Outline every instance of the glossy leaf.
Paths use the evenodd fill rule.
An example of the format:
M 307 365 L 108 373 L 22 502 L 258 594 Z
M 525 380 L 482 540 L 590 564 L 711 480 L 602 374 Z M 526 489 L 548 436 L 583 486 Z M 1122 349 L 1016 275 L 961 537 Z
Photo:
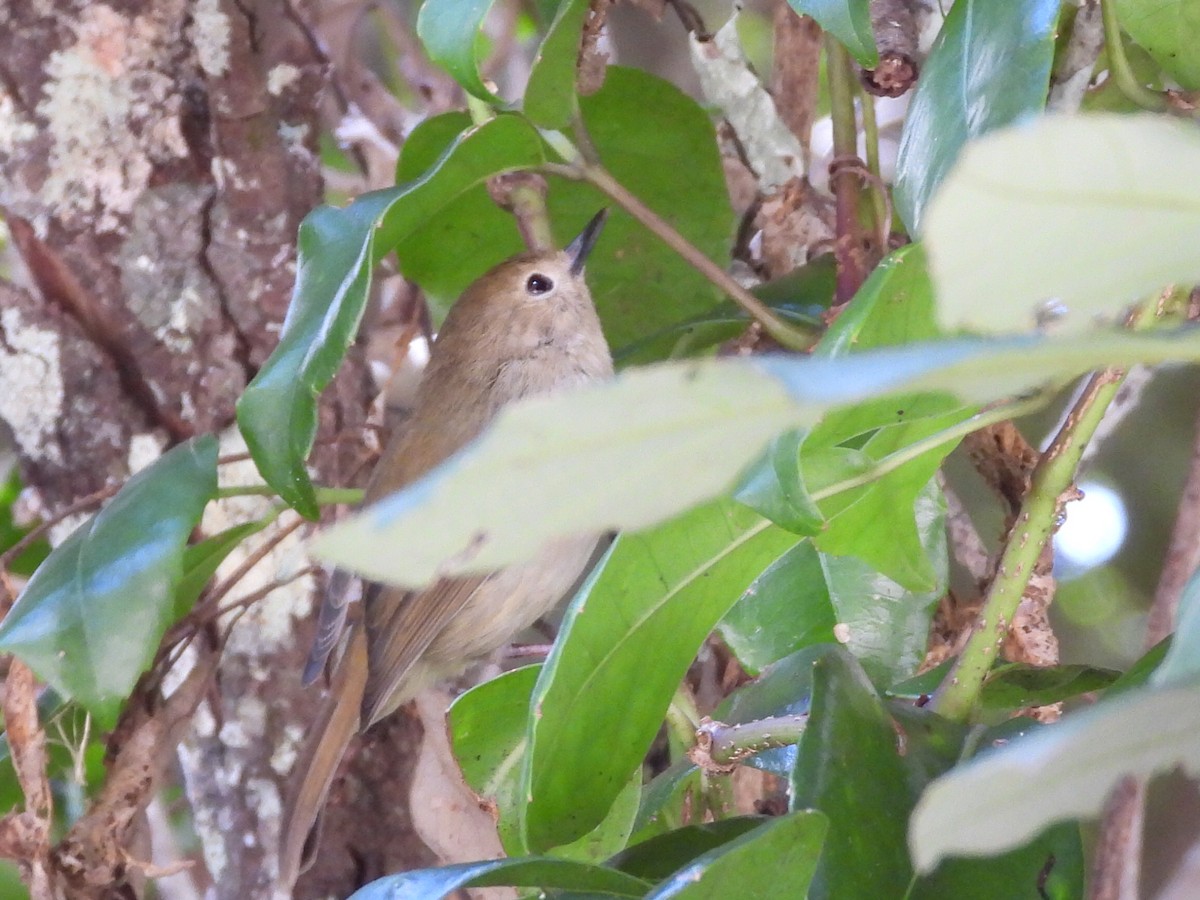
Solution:
M 1084 339 L 1032 337 L 995 340 L 963 339 L 866 352 L 839 359 L 761 357 L 668 364 L 622 373 L 614 381 L 561 396 L 532 398 L 504 409 L 481 439 L 416 483 L 323 534 L 315 544 L 316 552 L 335 562 L 379 579 L 416 587 L 442 575 L 488 571 L 529 556 L 553 536 L 646 527 L 725 491 L 739 470 L 756 457 L 769 439 L 789 428 L 814 424 L 828 410 L 878 396 L 938 392 L 953 394 L 964 404 L 979 404 L 1017 395 L 1049 382 L 1058 383 L 1101 366 L 1200 359 L 1200 333 L 1184 330 L 1170 334 L 1100 333 Z M 379 548 L 405 546 L 405 554 L 382 553 Z
M 183 559 L 183 572 L 175 591 L 175 616 L 180 617 L 190 610 L 227 556 L 247 538 L 263 530 L 275 517 L 270 517 L 231 527 L 196 544 L 187 547 Z
M 1116 682 L 1121 673 L 1079 664 L 1043 667 L 1014 663 L 1007 663 L 996 667 L 987 677 L 980 698 L 983 709 L 1012 710 L 1055 703 L 1087 693 L 1106 690 Z
M 803 897 L 807 892 L 820 856 L 828 822 L 825 816 L 813 810 L 804 810 L 773 819 L 738 837 L 697 857 L 666 879 L 647 895 L 647 900 L 723 900 L 730 897 Z
M 638 70 L 610 66 L 602 90 L 579 100 L 581 114 L 604 165 L 615 178 L 678 229 L 696 247 L 717 262 L 727 261 L 736 227 L 710 116 L 693 100 L 668 82 Z M 555 239 L 564 246 L 600 208 L 608 207 L 611 215 L 587 264 L 587 279 L 609 343 L 615 349 L 710 311 L 724 296 L 673 251 L 591 185 L 550 176 L 547 202 Z M 425 218 L 422 227 L 396 246 L 402 272 L 423 287 L 438 319 L 467 285 L 490 266 L 523 249 L 511 215 L 498 208 L 481 185 Z M 440 117 L 416 129 L 404 148 L 399 165 L 400 177 L 409 179 L 432 163 L 466 117 Z M 629 122 L 642 119 L 653 110 L 653 129 L 629 129 Z
M 810 494 L 800 467 L 800 448 L 808 434 L 801 430 L 791 430 L 771 440 L 762 459 L 754 465 L 738 487 L 734 495 L 736 499 L 782 527 L 801 535 L 813 535 L 818 533 L 824 524 L 824 516 Z
M 968 140 L 1044 109 L 1054 48 L 1055 27 L 1060 7 L 1058 0 L 1009 0 L 1000 4 L 987 0 L 964 0 L 953 5 L 923 67 L 903 128 L 897 162 L 895 193 L 896 209 L 913 235 L 923 232 L 925 208 Z M 1030 170 L 1014 167 L 1008 170 L 1028 177 Z
M 109 503 L 58 546 L 31 577 L 21 596 L 0 625 L 0 649 L 15 654 L 64 697 L 78 700 L 105 725 L 112 725 L 120 705 L 153 657 L 161 637 L 173 617 L 175 591 L 181 577 L 187 540 L 216 489 L 217 441 L 206 435 L 176 447 L 131 478 Z
M 514 856 L 524 852 L 519 826 L 518 809 L 522 801 L 520 783 L 527 742 L 527 721 L 531 696 L 541 666 L 526 666 L 503 674 L 471 689 L 458 697 L 450 707 L 447 718 L 453 750 L 467 785 L 485 802 L 493 804 L 497 815 L 497 832 L 507 854 Z
M 872 678 L 885 685 L 914 671 L 923 657 L 935 604 L 945 590 L 948 579 L 948 559 L 945 534 L 945 503 L 936 484 L 931 479 L 914 504 L 907 493 L 894 502 L 901 509 L 916 509 L 916 551 L 909 554 L 929 564 L 933 583 L 915 589 L 903 586 L 857 556 L 821 554 L 822 571 L 837 622 L 842 626 L 840 637 Z M 886 504 L 887 493 L 871 494 L 873 515 L 888 520 Z M 864 523 L 862 541 L 885 541 L 887 535 L 880 530 L 872 530 L 869 523 Z M 864 556 L 881 556 L 867 543 L 851 543 L 846 549 Z M 892 531 L 893 544 L 900 545 L 902 534 Z
M 757 816 L 745 816 L 719 820 L 699 825 L 688 825 L 657 836 L 628 848 L 607 861 L 606 865 L 651 881 L 658 881 L 669 876 L 678 869 L 704 853 L 717 848 L 761 826 L 767 820 Z
M 1200 91 L 1200 62 L 1194 50 L 1200 40 L 1200 9 L 1193 0 L 1116 0 L 1117 12 L 1121 27 L 1186 91 Z
M 1173 281 L 1200 281 L 1200 265 L 1194 252 L 1195 235 L 1200 234 L 1200 185 L 1178 177 L 1179 171 L 1200 166 L 1200 136 L 1192 125 L 1148 116 L 1096 115 L 1047 119 L 990 136 L 968 150 L 929 209 L 927 228 L 929 251 L 939 299 L 939 315 L 945 327 L 997 331 L 1029 330 L 1050 310 L 1055 329 L 1094 329 L 1098 316 L 1111 321 L 1133 302 Z
M 480 77 L 477 50 L 483 21 L 495 0 L 424 0 L 417 18 L 417 33 L 430 59 L 447 70 L 462 87 L 475 96 L 490 102 L 499 100 L 483 83 Z
M 373 264 L 381 255 L 459 195 L 500 171 L 536 164 L 543 157 L 540 139 L 528 123 L 516 116 L 501 116 L 462 134 L 433 167 L 421 177 L 392 189 L 366 194 L 343 209 L 321 206 L 306 217 L 299 232 L 297 281 L 278 345 L 238 401 L 238 422 L 261 474 L 285 501 L 312 519 L 319 510 L 305 464 L 317 431 L 316 398 L 333 377 L 355 335 L 366 304 Z
M 526 116 L 538 126 L 554 129 L 566 128 L 577 109 L 576 78 L 582 27 L 589 8 L 588 0 L 563 0 L 534 60 L 524 95 L 523 108 Z
M 905 770 L 896 748 L 897 734 L 884 707 L 860 667 L 846 651 L 833 646 L 814 662 L 812 708 L 792 780 L 792 807 L 818 809 L 829 816 L 829 829 L 816 880 L 808 897 L 821 898 L 902 896 L 912 875 L 905 843 L 906 815 L 910 803 Z M 862 839 L 863 823 L 870 823 L 870 841 Z
M 870 0 L 788 0 L 790 6 L 798 13 L 812 17 L 824 29 L 838 39 L 862 66 L 869 68 L 878 64 L 879 58 L 871 25 Z
M 548 858 L 526 857 L 452 865 L 439 868 L 417 870 L 378 879 L 352 894 L 350 900 L 438 900 L 461 888 L 505 885 L 588 891 L 602 896 L 642 898 L 649 887 L 647 882 L 614 869 L 584 863 Z
M 1052 728 L 1046 728 L 987 753 L 947 773 L 929 786 L 912 815 L 909 840 L 915 864 L 926 871 L 948 856 L 994 854 L 1022 844 L 1050 824 L 1070 819 L 1096 817 L 1113 786 L 1125 775 L 1150 776 L 1180 765 L 1188 772 L 1200 772 L 1200 743 L 1195 739 L 1200 727 L 1200 686 L 1193 682 L 1168 687 L 1131 690 L 1089 708 L 1072 712 Z M 986 817 L 977 814 L 979 808 L 988 810 Z
M 831 602 L 829 588 L 825 580 L 821 556 L 808 541 L 797 545 L 764 570 L 719 625 L 721 635 L 743 666 L 753 673 L 803 647 L 834 641 L 834 628 L 838 620 Z
M 649 532 L 619 535 L 604 564 L 571 604 L 551 655 L 546 662 L 534 696 L 523 822 L 528 847 L 537 851 L 573 841 L 599 823 L 649 747 L 678 686 L 705 637 L 762 569 L 796 543 L 796 537 L 735 504 L 721 501 L 703 506 Z

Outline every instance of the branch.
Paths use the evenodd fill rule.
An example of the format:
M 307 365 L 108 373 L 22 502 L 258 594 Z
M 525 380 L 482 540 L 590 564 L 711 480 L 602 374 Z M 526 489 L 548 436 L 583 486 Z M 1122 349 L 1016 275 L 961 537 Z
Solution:
M 760 323 L 765 331 L 782 346 L 791 350 L 808 351 L 818 336 L 816 330 L 799 323 L 787 323 L 777 317 L 774 312 L 706 256 L 656 213 L 630 192 L 599 164 L 578 163 L 565 165 L 551 163 L 542 165 L 541 171 L 574 180 L 586 180 L 625 210 L 728 296 L 751 317 Z
M 688 753 L 689 759 L 706 772 L 726 774 L 733 771 L 741 760 L 763 751 L 796 744 L 804 734 L 808 723 L 808 714 L 766 718 L 743 724 L 729 725 L 704 717 L 696 731 L 696 744 Z
M 1072 483 L 1081 456 L 1123 380 L 1124 372 L 1118 369 L 1107 369 L 1093 375 L 1049 448 L 1042 456 L 1034 473 L 1031 486 L 1010 532 L 993 580 L 986 594 L 981 615 L 954 666 L 935 694 L 932 705 L 935 711 L 952 720 L 964 721 L 970 718 L 989 670 L 1006 635 L 1045 546 L 1056 529 L 1063 508 L 1076 494 Z

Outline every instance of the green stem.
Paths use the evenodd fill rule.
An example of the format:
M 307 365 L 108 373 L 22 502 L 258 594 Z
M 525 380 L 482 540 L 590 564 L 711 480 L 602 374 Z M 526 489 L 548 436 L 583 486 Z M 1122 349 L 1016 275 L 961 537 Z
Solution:
M 866 153 L 867 170 L 874 176 L 871 194 L 873 209 L 877 226 L 880 233 L 881 244 L 878 251 L 881 255 L 886 253 L 888 234 L 884 232 L 885 224 L 888 220 L 887 203 L 885 196 L 880 164 L 878 126 L 876 116 L 874 95 L 864 90 L 860 90 L 859 95 L 862 114 L 862 122 Z
M 731 277 L 724 269 L 714 263 L 669 224 L 627 189 L 600 165 L 585 163 L 579 166 L 547 164 L 540 167 L 544 172 L 578 180 L 586 180 L 616 203 L 658 237 L 693 267 L 724 292 L 749 315 L 760 323 L 766 333 L 786 349 L 808 351 L 815 341 L 818 331 L 789 324 L 777 317 L 773 311 Z
M 858 176 L 846 167 L 857 160 L 857 125 L 854 102 L 856 80 L 850 55 L 839 41 L 827 33 L 824 38 L 832 124 L 834 159 L 830 166 L 830 184 L 835 196 L 835 257 L 837 261 L 837 278 L 836 297 L 839 305 L 849 301 L 866 278 L 867 273 L 861 251 L 863 245 L 859 215 L 859 191 Z
M 954 665 L 933 697 L 932 708 L 941 715 L 956 721 L 967 721 L 974 711 L 986 676 L 991 668 L 1045 545 L 1055 531 L 1083 452 L 1124 380 L 1123 370 L 1110 368 L 1093 374 L 1050 447 L 1042 456 L 1033 474 L 1029 491 L 1009 535 L 974 629 Z
M 704 722 L 697 731 L 697 736 L 703 736 L 703 741 L 708 744 L 707 754 L 716 764 L 731 765 L 748 756 L 765 750 L 797 744 L 805 732 L 809 718 L 806 714 L 770 717 L 741 724 L 729 725 L 714 721 Z
M 1140 82 L 1133 70 L 1126 55 L 1117 14 L 1115 0 L 1101 0 L 1103 28 L 1110 73 L 1122 93 L 1133 102 L 1148 110 L 1155 111 L 1164 111 L 1169 107 L 1165 95 L 1149 88 Z

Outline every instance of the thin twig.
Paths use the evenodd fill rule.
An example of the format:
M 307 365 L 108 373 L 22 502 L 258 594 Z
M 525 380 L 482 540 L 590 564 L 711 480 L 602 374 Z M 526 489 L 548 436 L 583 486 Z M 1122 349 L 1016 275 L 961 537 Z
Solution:
M 723 291 L 750 316 L 762 324 L 765 331 L 781 345 L 789 349 L 803 351 L 810 349 L 817 336 L 816 330 L 799 323 L 787 323 L 777 317 L 772 310 L 739 284 L 723 269 L 714 263 L 670 225 L 628 190 L 602 167 L 594 165 L 564 165 L 549 163 L 540 168 L 544 172 L 576 180 L 586 180 L 606 195 L 679 254 L 683 259 Z

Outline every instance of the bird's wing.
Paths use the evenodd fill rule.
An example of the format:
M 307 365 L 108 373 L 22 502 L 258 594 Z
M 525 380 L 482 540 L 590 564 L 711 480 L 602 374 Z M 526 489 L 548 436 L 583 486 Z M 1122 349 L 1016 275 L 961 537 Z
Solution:
M 362 718 L 364 728 L 397 707 L 397 691 L 413 666 L 447 625 L 467 604 L 485 576 L 444 578 L 420 592 L 404 591 L 386 586 L 372 585 L 365 596 L 366 628 L 368 643 L 369 675 L 363 699 Z
M 334 570 L 319 610 L 316 633 L 302 676 L 302 685 L 307 686 L 313 683 L 325 669 L 329 656 L 344 633 L 349 606 L 355 591 L 351 590 L 355 576 L 344 570 Z

